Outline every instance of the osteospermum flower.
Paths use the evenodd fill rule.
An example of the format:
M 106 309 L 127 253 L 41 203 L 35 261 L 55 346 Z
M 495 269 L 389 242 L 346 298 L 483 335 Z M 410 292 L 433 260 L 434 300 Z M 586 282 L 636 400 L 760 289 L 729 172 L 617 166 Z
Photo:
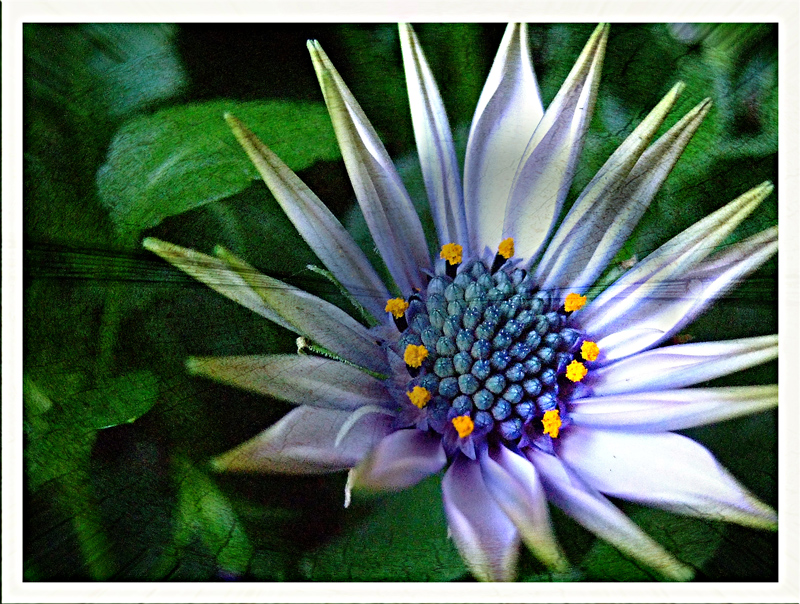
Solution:
M 568 564 L 550 525 L 548 501 L 628 555 L 658 570 L 666 578 L 689 579 L 693 572 L 642 531 L 606 497 L 610 496 L 685 514 L 770 529 L 776 528 L 776 512 L 750 495 L 701 445 L 674 431 L 775 407 L 778 386 L 695 388 L 691 386 L 777 358 L 777 336 L 662 346 L 728 289 L 777 251 L 776 227 L 714 253 L 714 249 L 773 190 L 769 182 L 752 189 L 661 246 L 590 302 L 586 293 L 619 250 L 708 111 L 711 101 L 704 100 L 657 140 L 652 140 L 683 87 L 678 83 L 607 160 L 551 235 L 571 182 L 595 100 L 608 26 L 598 26 L 551 105 L 544 112 L 530 59 L 525 25 L 509 25 L 477 106 L 468 141 L 462 188 L 451 133 L 437 87 L 411 27 L 399 26 L 415 135 L 441 253 L 431 259 L 418 216 L 388 155 L 363 112 L 317 42 L 308 45 L 356 195 L 376 245 L 395 283 L 386 286 L 354 241 L 319 199 L 233 115 L 225 118 L 298 231 L 365 314 L 381 324 L 369 328 L 328 302 L 262 274 L 221 248 L 212 257 L 151 238 L 143 245 L 233 300 L 299 334 L 302 354 L 190 359 L 191 372 L 300 405 L 265 432 L 215 460 L 218 470 L 313 473 L 349 470 L 346 502 L 352 489 L 399 491 L 446 467 L 441 486 L 451 537 L 476 578 L 487 580 L 513 579 L 520 540 L 549 568 L 562 571 Z

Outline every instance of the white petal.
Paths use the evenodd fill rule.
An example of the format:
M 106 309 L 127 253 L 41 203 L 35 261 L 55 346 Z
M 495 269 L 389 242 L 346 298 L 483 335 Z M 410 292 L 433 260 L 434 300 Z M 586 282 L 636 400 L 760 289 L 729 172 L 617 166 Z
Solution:
M 252 439 L 213 460 L 213 467 L 217 470 L 298 474 L 315 474 L 332 472 L 356 466 L 373 447 L 390 432 L 391 417 L 378 413 L 365 414 L 352 426 L 338 445 L 336 443 L 339 432 L 351 416 L 351 412 L 303 406 L 294 409 L 275 424 Z
M 682 277 L 662 286 L 663 294 L 640 301 L 639 305 L 614 322 L 607 324 L 592 334 L 603 353 L 602 362 L 609 362 L 650 348 L 671 337 L 693 321 L 717 299 L 732 289 L 735 285 L 776 253 L 778 248 L 778 228 L 774 227 L 736 244 L 697 265 Z
M 442 493 L 445 512 L 453 539 L 461 555 L 477 579 L 485 581 L 509 581 L 513 579 L 518 555 L 519 536 L 514 525 L 492 498 L 484 484 L 478 462 L 469 459 L 459 454 L 442 479 Z
M 758 528 L 777 528 L 777 515 L 770 507 L 760 502 L 734 479 L 703 446 L 686 437 L 674 433 L 640 434 L 572 427 L 559 441 L 559 456 L 591 486 L 608 495 L 683 514 L 716 520 L 721 520 Z
M 744 218 L 748 216 L 773 190 L 771 183 L 765 183 L 747 192 L 725 206 L 690 227 L 663 245 L 619 279 L 592 302 L 576 313 L 575 318 L 585 331 L 593 335 L 650 297 L 669 295 L 674 288 L 670 283 L 689 271 L 713 251 L 714 247 L 722 242 Z
M 692 569 L 682 564 L 645 533 L 606 498 L 594 491 L 569 472 L 555 456 L 530 448 L 527 453 L 539 473 L 550 500 L 560 507 L 563 511 L 596 535 L 612 544 L 625 554 L 650 566 L 669 578 L 682 581 L 691 579 L 693 575 Z
M 363 461 L 350 472 L 349 483 L 352 488 L 374 491 L 397 491 L 413 486 L 425 478 L 443 469 L 447 461 L 440 437 L 411 428 L 397 431 L 383 439 Z
M 569 416 L 571 422 L 578 426 L 635 432 L 660 432 L 684 429 L 714 423 L 776 407 L 778 403 L 778 385 L 665 390 L 599 397 L 590 397 L 571 401 Z
M 455 243 L 462 245 L 465 257 L 470 256 L 465 213 L 458 164 L 448 119 L 436 84 L 413 29 L 407 24 L 399 24 L 399 31 L 413 126 L 424 181 L 440 245 Z
M 332 274 L 353 296 L 362 305 L 378 320 L 386 319 L 384 308 L 385 301 L 391 297 L 387 289 L 362 251 L 336 218 L 311 190 L 262 142 L 234 116 L 226 114 L 225 118 L 276 199 L 299 233 Z
M 634 355 L 590 372 L 582 383 L 594 397 L 684 387 L 713 379 L 775 359 L 778 354 L 778 335 L 715 342 L 702 342 L 663 347 Z
M 645 148 L 662 123 L 684 86 L 679 82 L 661 101 L 611 156 L 576 201 L 550 242 L 536 269 L 536 278 L 543 289 L 583 292 L 594 282 L 628 237 L 646 209 L 656 191 L 707 112 L 711 103 L 705 101 L 682 119 L 650 148 Z
M 287 355 L 242 356 L 191 358 L 187 361 L 187 368 L 191 373 L 203 376 L 244 389 L 298 404 L 344 410 L 353 410 L 366 405 L 397 407 L 382 382 L 352 366 L 330 359 L 314 356 Z
M 517 527 L 524 542 L 545 565 L 559 571 L 565 571 L 568 566 L 567 560 L 557 542 L 550 520 L 546 496 L 537 476 L 536 470 L 529 460 L 509 450 L 503 446 L 499 446 L 490 456 L 487 450 L 483 451 L 479 457 L 481 471 L 486 487 L 499 506 Z
M 248 284 L 229 264 L 217 258 L 150 237 L 143 239 L 143 247 L 155 253 L 176 267 L 205 284 L 217 292 L 291 331 L 295 331 L 294 327 L 284 319 L 272 308 L 265 304 L 261 297 Z
M 338 307 L 300 289 L 259 273 L 251 266 L 228 251 L 218 246 L 214 252 L 223 258 L 226 263 L 240 275 L 253 290 L 290 325 L 292 330 L 302 335 L 344 359 L 381 374 L 388 374 L 389 368 L 385 351 L 378 345 L 374 336 L 362 325 Z
M 350 178 L 373 239 L 396 284 L 405 295 L 410 295 L 412 288 L 422 288 L 425 283 L 422 269 L 432 270 L 430 256 L 420 221 L 403 184 L 382 143 L 360 107 L 318 43 L 310 40 L 308 46 Z
M 489 249 L 488 255 L 493 257 L 502 237 L 502 221 L 514 178 L 525 149 L 544 113 L 529 51 L 527 25 L 509 24 L 481 94 L 472 122 L 466 152 L 464 175 L 464 193 L 469 232 L 473 251 L 480 257 L 485 256 L 485 247 Z
M 525 265 L 529 265 L 540 250 L 558 216 L 570 186 L 593 110 L 609 27 L 604 24 L 596 28 L 569 75 L 538 125 L 526 148 L 514 178 L 504 218 L 503 237 L 514 237 L 516 256 L 523 259 Z

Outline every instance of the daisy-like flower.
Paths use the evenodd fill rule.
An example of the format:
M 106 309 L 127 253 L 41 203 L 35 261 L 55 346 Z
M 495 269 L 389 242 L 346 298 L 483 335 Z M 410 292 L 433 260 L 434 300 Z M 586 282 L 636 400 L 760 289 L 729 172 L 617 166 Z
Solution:
M 387 287 L 343 226 L 297 176 L 232 115 L 225 118 L 295 227 L 372 324 L 368 327 L 326 301 L 260 273 L 222 248 L 212 257 L 151 238 L 143 245 L 219 292 L 297 334 L 301 354 L 190 359 L 191 372 L 300 405 L 266 431 L 214 461 L 219 470 L 309 473 L 349 470 L 346 504 L 352 489 L 401 490 L 444 468 L 441 493 L 451 536 L 474 576 L 485 581 L 513 579 L 520 540 L 549 568 L 563 571 L 568 565 L 550 524 L 548 501 L 618 549 L 672 579 L 691 579 L 692 571 L 655 542 L 606 497 L 610 496 L 689 515 L 775 530 L 777 514 L 745 490 L 702 445 L 672 431 L 719 421 L 777 406 L 777 386 L 695 388 L 691 386 L 777 358 L 777 336 L 663 346 L 716 299 L 777 251 L 777 227 L 716 252 L 715 248 L 773 190 L 769 182 L 752 189 L 661 246 L 589 302 L 586 295 L 627 238 L 708 111 L 710 100 L 700 103 L 657 140 L 652 140 L 684 86 L 677 84 L 608 159 L 559 224 L 555 225 L 573 177 L 596 97 L 608 26 L 596 28 L 554 101 L 544 112 L 531 62 L 525 25 L 508 26 L 478 104 L 469 134 L 462 187 L 451 133 L 437 87 L 411 27 L 399 26 L 415 136 L 440 248 L 439 258 L 432 258 L 413 204 L 375 131 L 317 41 L 308 45 L 353 186 L 371 234 L 394 282 Z

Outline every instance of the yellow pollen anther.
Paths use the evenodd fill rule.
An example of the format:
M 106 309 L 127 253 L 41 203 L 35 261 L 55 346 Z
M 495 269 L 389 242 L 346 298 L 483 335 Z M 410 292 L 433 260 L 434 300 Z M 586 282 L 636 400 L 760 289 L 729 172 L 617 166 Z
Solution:
M 558 409 L 546 411 L 543 417 L 542 422 L 544 429 L 544 433 L 549 435 L 554 438 L 558 438 L 559 430 L 562 424 L 560 417 L 559 410 Z
M 585 305 L 587 300 L 587 296 L 582 296 L 576 293 L 571 293 L 567 295 L 565 303 L 565 311 L 570 312 L 581 309 Z
M 415 386 L 412 391 L 406 393 L 413 404 L 420 409 L 424 408 L 431 399 L 431 394 L 425 387 Z
M 514 238 L 510 237 L 503 240 L 499 245 L 498 254 L 503 257 L 507 259 L 511 258 L 514 254 L 515 250 L 514 245 Z
M 566 377 L 570 380 L 574 382 L 579 382 L 585 377 L 588 372 L 587 368 L 579 361 L 574 360 L 566 367 Z
M 396 318 L 401 318 L 409 307 L 409 303 L 401 298 L 394 298 L 388 300 L 386 304 L 385 311 L 390 313 Z
M 411 344 L 406 347 L 404 354 L 404 360 L 407 365 L 414 368 L 421 367 L 422 363 L 429 353 L 426 347 L 422 345 L 415 345 Z
M 449 243 L 442 246 L 440 253 L 440 258 L 447 260 L 448 263 L 452 265 L 459 265 L 462 261 L 462 257 L 463 249 L 461 245 L 453 243 Z
M 599 348 L 595 342 L 589 341 L 584 341 L 581 347 L 581 354 L 585 361 L 594 361 L 598 358 L 599 352 Z
M 466 416 L 459 416 L 452 419 L 453 426 L 454 426 L 458 433 L 460 438 L 464 438 L 468 436 L 473 432 L 474 428 L 474 422 L 469 416 L 465 415 Z

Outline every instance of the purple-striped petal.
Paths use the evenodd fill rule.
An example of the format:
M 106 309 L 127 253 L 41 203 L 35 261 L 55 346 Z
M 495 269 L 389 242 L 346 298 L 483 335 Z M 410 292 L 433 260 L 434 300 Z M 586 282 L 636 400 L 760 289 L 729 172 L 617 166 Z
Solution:
M 513 579 L 518 555 L 519 535 L 514 525 L 491 496 L 484 483 L 478 463 L 459 454 L 442 479 L 442 492 L 445 512 L 453 539 L 461 555 L 477 579 L 485 581 L 509 581 Z
M 259 273 L 251 266 L 228 251 L 218 246 L 215 251 L 230 267 L 238 273 L 255 292 L 289 324 L 291 329 L 346 360 L 381 374 L 388 374 L 389 368 L 385 352 L 376 342 L 376 338 L 362 325 L 338 307 L 300 289 Z
M 399 31 L 412 120 L 423 177 L 440 245 L 455 243 L 462 245 L 465 256 L 470 256 L 465 213 L 458 165 L 450 127 L 440 94 L 414 31 L 409 24 L 399 24 Z
M 568 563 L 556 539 L 550 520 L 546 496 L 535 469 L 528 459 L 510 451 L 502 445 L 493 450 L 491 456 L 485 448 L 479 456 L 480 468 L 486 488 L 503 511 L 517 527 L 524 542 L 532 551 L 537 558 L 550 568 L 560 571 L 566 571 Z
M 362 251 L 336 218 L 311 190 L 262 142 L 234 116 L 228 114 L 224 117 L 280 205 L 299 233 L 332 274 L 360 304 L 379 320 L 389 319 L 384 310 L 385 301 L 391 297 L 387 289 Z
M 213 468 L 219 471 L 286 473 L 291 474 L 316 474 L 338 471 L 356 466 L 373 447 L 391 431 L 391 417 L 382 413 L 363 413 L 353 425 L 348 425 L 353 413 L 345 411 L 302 406 L 291 411 L 275 424 L 252 439 L 213 460 Z
M 771 183 L 764 183 L 747 192 L 717 211 L 696 223 L 663 245 L 619 279 L 587 306 L 576 312 L 575 318 L 586 332 L 594 335 L 610 324 L 650 298 L 666 296 L 672 287 L 671 283 L 688 272 L 713 251 L 714 247 L 722 242 L 744 218 L 748 216 L 773 190 Z
M 440 437 L 412 428 L 397 431 L 383 439 L 359 465 L 351 471 L 347 485 L 354 489 L 362 489 L 370 491 L 398 491 L 412 486 L 429 476 L 443 469 L 447 460 Z
M 608 495 L 683 514 L 730 522 L 763 529 L 777 528 L 777 514 L 747 491 L 720 465 L 709 451 L 689 438 L 670 432 L 655 434 L 640 434 L 572 427 L 559 440 L 558 456 L 595 489 Z
M 778 248 L 778 227 L 776 226 L 738 243 L 702 262 L 671 283 L 661 296 L 649 297 L 619 319 L 592 333 L 603 353 L 602 360 L 608 362 L 648 349 L 671 337 L 693 321 L 717 299 L 732 289 L 735 285 L 776 253 Z
M 514 237 L 516 256 L 523 259 L 526 266 L 530 264 L 542 247 L 557 218 L 570 187 L 594 106 L 609 27 L 603 23 L 596 28 L 563 85 L 543 116 L 525 150 L 512 184 L 503 224 L 503 237 Z
M 694 343 L 663 347 L 634 355 L 590 372 L 581 384 L 588 395 L 601 396 L 679 388 L 718 378 L 777 358 L 778 352 L 778 335 L 765 336 L 724 341 Z
M 473 118 L 467 146 L 464 173 L 464 194 L 470 239 L 474 253 L 479 257 L 493 257 L 502 238 L 502 222 L 514 178 L 522 156 L 544 113 L 530 55 L 526 24 L 508 24 L 498 52 L 484 86 Z
M 409 295 L 413 288 L 422 288 L 426 284 L 422 270 L 432 270 L 430 255 L 420 221 L 406 190 L 382 143 L 357 102 L 317 41 L 309 41 L 308 46 L 349 175 L 358 201 L 374 241 L 396 284 L 405 295 Z
M 661 432 L 684 429 L 718 422 L 758 412 L 775 407 L 778 403 L 778 385 L 684 389 L 584 398 L 571 401 L 569 415 L 571 423 L 577 426 L 634 432 Z
M 678 561 L 645 533 L 606 498 L 586 485 L 566 468 L 555 456 L 530 448 L 527 453 L 537 470 L 550 499 L 567 514 L 599 537 L 607 541 L 629 556 L 655 569 L 665 576 L 674 580 L 686 581 L 692 578 L 693 570 Z
M 297 404 L 343 410 L 354 410 L 365 405 L 397 407 L 382 382 L 354 367 L 335 360 L 314 356 L 286 355 L 262 355 L 258 356 L 243 356 L 191 358 L 187 361 L 187 368 L 192 374 L 201 375 L 234 386 Z

